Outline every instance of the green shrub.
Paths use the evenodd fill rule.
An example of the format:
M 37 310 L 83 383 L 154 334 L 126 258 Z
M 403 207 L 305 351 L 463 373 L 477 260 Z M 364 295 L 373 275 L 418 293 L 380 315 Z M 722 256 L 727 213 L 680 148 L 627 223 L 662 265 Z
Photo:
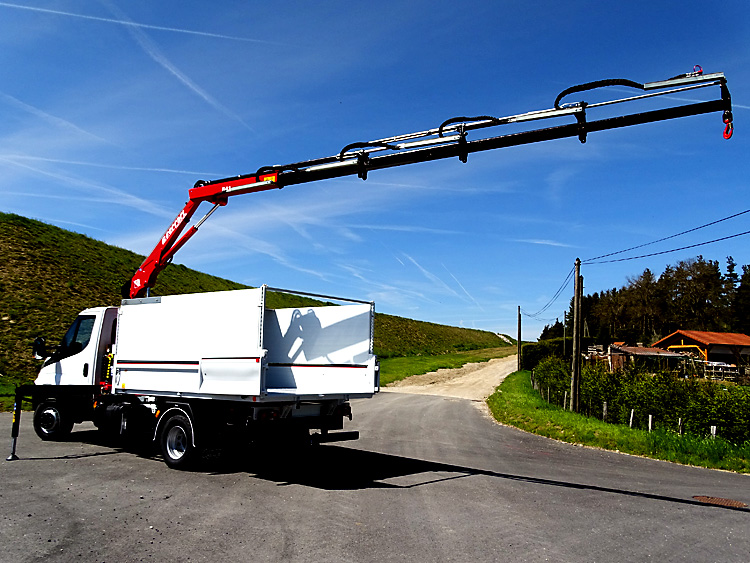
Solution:
M 709 436 L 711 426 L 717 426 L 717 435 L 735 444 L 741 444 L 750 440 L 750 393 L 747 388 L 723 383 L 694 379 L 682 379 L 669 372 L 659 372 L 652 374 L 635 370 L 626 370 L 610 373 L 603 364 L 584 366 L 581 379 L 581 410 L 591 416 L 602 418 L 603 403 L 607 401 L 607 422 L 615 424 L 629 424 L 631 409 L 633 410 L 633 428 L 648 428 L 648 417 L 652 415 L 653 426 L 677 432 L 681 418 L 684 431 L 699 437 Z
M 572 338 L 553 338 L 530 343 L 523 344 L 522 349 L 522 370 L 530 370 L 535 369 L 538 364 L 546 357 L 553 356 L 571 361 L 572 355 Z M 594 340 L 590 338 L 583 338 L 581 345 L 583 349 L 587 348 Z
M 550 402 L 562 405 L 564 400 L 566 391 L 569 392 L 571 375 L 571 368 L 568 362 L 556 356 L 547 356 L 539 362 L 534 370 L 534 380 L 538 389 L 544 398 L 549 397 Z

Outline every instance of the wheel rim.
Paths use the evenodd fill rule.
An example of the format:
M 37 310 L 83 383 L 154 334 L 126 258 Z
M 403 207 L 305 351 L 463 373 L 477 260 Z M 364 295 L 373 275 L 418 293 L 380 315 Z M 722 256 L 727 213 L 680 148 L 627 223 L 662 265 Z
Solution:
M 166 441 L 166 447 L 167 453 L 172 460 L 179 460 L 184 456 L 188 447 L 188 436 L 184 429 L 180 426 L 174 426 L 168 430 Z
M 60 427 L 60 416 L 58 410 L 53 408 L 48 408 L 44 410 L 39 418 L 39 426 L 43 433 L 48 434 L 54 433 Z

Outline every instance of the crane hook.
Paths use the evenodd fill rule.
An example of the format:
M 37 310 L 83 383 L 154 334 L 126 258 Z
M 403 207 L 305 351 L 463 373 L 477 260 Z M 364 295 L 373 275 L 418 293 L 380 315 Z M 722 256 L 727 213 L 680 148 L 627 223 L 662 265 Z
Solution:
M 728 110 L 724 112 L 723 119 L 724 124 L 725 122 L 725 128 L 723 134 L 723 138 L 727 140 L 731 138 L 733 134 L 733 119 L 732 112 Z
M 731 122 L 727 122 L 723 134 L 723 138 L 728 140 L 732 137 L 733 133 L 733 125 Z

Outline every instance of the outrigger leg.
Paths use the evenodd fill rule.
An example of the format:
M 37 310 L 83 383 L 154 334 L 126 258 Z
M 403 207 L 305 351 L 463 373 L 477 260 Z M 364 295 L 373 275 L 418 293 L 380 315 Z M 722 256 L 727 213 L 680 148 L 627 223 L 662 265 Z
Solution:
M 16 453 L 17 440 L 19 433 L 21 412 L 22 410 L 22 402 L 24 398 L 24 394 L 20 387 L 15 390 L 16 391 L 13 415 L 13 420 L 11 432 L 11 436 L 12 440 L 11 445 L 11 453 L 6 459 L 6 461 L 14 461 L 19 459 Z

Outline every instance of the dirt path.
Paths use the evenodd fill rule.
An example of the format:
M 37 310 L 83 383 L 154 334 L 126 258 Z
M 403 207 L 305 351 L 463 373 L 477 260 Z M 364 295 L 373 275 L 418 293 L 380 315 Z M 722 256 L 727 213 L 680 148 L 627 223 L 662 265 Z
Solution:
M 384 390 L 392 392 L 435 395 L 469 399 L 477 401 L 482 401 L 487 398 L 507 375 L 517 370 L 517 355 L 507 357 L 490 360 L 489 362 L 471 363 L 456 369 L 441 369 L 435 372 L 412 376 L 404 380 L 388 385 Z

